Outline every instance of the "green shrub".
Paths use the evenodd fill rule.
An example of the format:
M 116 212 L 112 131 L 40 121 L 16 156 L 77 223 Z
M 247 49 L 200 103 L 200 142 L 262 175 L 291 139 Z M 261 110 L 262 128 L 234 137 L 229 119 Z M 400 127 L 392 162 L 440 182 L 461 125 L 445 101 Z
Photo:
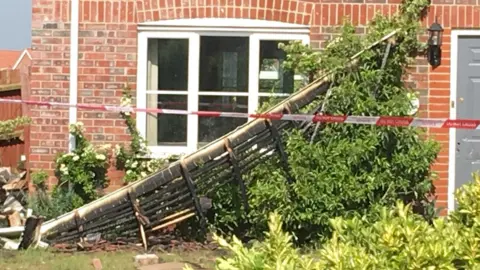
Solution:
M 436 218 L 430 223 L 421 216 L 413 213 L 411 205 L 406 205 L 399 200 L 394 208 L 381 207 L 372 212 L 376 217 L 369 216 L 355 217 L 351 219 L 335 218 L 330 221 L 333 231 L 332 237 L 317 250 L 309 253 L 303 254 L 292 245 L 292 236 L 282 230 L 281 216 L 276 213 L 270 214 L 269 231 L 263 242 L 255 242 L 252 247 L 246 247 L 235 236 L 231 244 L 215 234 L 215 239 L 222 247 L 228 249 L 231 255 L 217 260 L 216 270 L 246 269 L 274 269 L 278 270 L 297 269 L 390 269 L 394 270 L 407 269 L 480 269 L 480 214 L 477 210 L 480 193 L 480 177 L 475 174 L 475 181 L 458 191 L 458 209 L 447 218 Z
M 77 195 L 72 192 L 60 192 L 56 191 L 51 194 L 49 194 L 47 190 L 39 189 L 32 194 L 28 195 L 27 202 L 28 208 L 32 209 L 33 213 L 36 215 L 43 216 L 48 220 L 59 216 L 75 208 L 81 202 L 78 202 Z
M 240 204 L 234 204 L 239 198 L 225 196 L 225 188 L 214 194 L 214 210 L 216 214 L 210 221 L 217 230 L 231 232 L 232 228 L 247 227 L 246 237 L 262 237 L 257 233 L 266 229 L 268 214 L 276 211 L 283 216 L 285 228 L 292 233 L 298 243 L 311 242 L 319 238 L 328 239 L 332 229 L 329 225 L 329 219 L 336 217 L 361 217 L 382 206 L 393 206 L 397 200 L 412 204 L 413 211 L 430 220 L 437 214 L 431 196 L 434 192 L 432 181 L 435 176 L 430 170 L 439 150 L 439 144 L 426 138 L 420 129 L 404 127 L 381 127 L 365 125 L 339 124 L 321 124 L 318 134 L 303 134 L 297 129 L 284 137 L 290 172 L 295 181 L 292 185 L 287 184 L 285 171 L 278 160 L 273 160 L 257 167 L 244 177 L 247 183 L 250 212 L 245 214 Z M 412 107 L 409 95 L 414 91 L 405 85 L 404 77 L 412 56 L 422 50 L 423 46 L 416 38 L 421 28 L 418 21 L 422 10 L 428 5 L 428 0 L 405 1 L 401 8 L 404 12 L 389 18 L 378 16 L 370 23 L 366 36 L 362 37 L 355 34 L 355 27 L 347 22 L 336 40 L 320 53 L 296 43 L 281 46 L 288 52 L 285 67 L 313 76 L 323 70 L 332 70 L 336 72 L 331 94 L 328 98 L 322 97 L 315 103 L 325 102 L 324 113 L 332 115 L 384 115 L 407 116 Z M 396 29 L 400 29 L 391 48 L 385 66 L 381 67 L 387 45 L 382 44 L 360 55 L 357 67 L 345 72 L 344 68 L 350 57 L 380 38 Z M 235 232 L 242 238 L 246 234 Z
M 53 186 L 50 192 L 46 184 L 49 175 L 44 171 L 39 171 L 32 173 L 32 180 L 37 190 L 28 196 L 27 201 L 28 207 L 32 209 L 34 214 L 43 216 L 48 219 L 56 217 L 81 206 L 99 197 L 98 190 L 103 188 L 107 185 L 108 153 L 109 146 L 94 147 L 85 137 L 83 133 L 83 124 L 80 122 L 70 126 L 70 133 L 74 135 L 76 139 L 76 148 L 70 153 L 59 153 L 55 160 L 55 175 L 58 180 L 58 185 Z
M 107 145 L 97 147 L 93 146 L 85 137 L 83 133 L 84 132 L 83 123 L 79 123 L 70 125 L 70 133 L 75 136 L 76 142 L 76 147 L 71 153 L 59 153 L 55 160 L 55 174 L 59 183 L 53 188 L 52 197 L 65 198 L 68 200 L 73 208 L 79 207 L 99 197 L 98 191 L 106 187 L 108 183 L 107 174 L 107 170 L 109 166 L 109 161 L 108 149 L 111 147 Z
M 31 179 L 34 186 L 38 189 L 42 189 L 42 190 L 46 189 L 47 186 L 48 176 L 49 178 L 48 173 L 43 170 L 38 170 L 40 171 L 36 171 L 31 174 Z

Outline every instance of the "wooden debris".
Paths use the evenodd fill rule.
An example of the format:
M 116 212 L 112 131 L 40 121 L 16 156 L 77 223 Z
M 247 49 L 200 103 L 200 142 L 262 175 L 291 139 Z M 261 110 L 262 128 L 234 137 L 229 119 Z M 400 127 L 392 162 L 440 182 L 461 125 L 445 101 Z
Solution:
M 146 235 L 144 226 L 149 225 L 150 223 L 149 219 L 145 215 L 145 213 L 140 205 L 140 204 L 135 194 L 131 189 L 128 193 L 128 198 L 129 198 L 132 209 L 137 221 L 139 231 L 139 235 L 143 245 L 145 252 L 148 248 L 148 244 L 147 237 Z
M 19 176 L 13 179 L 12 179 L 2 187 L 5 191 L 21 190 L 25 189 L 27 181 L 24 177 L 26 173 L 27 172 L 22 172 Z
M 30 216 L 27 220 L 25 224 L 25 227 L 21 242 L 20 241 L 19 249 L 27 249 L 31 246 L 36 247 L 41 237 L 40 229 L 44 219 L 43 217 Z
M 10 168 L 6 167 L 2 167 L 1 169 L 0 167 L 0 185 L 4 185 L 8 183 L 10 179 L 11 173 L 11 172 Z
M 159 230 L 165 228 L 169 226 L 180 222 L 194 216 L 195 214 L 195 212 L 191 212 L 184 215 L 173 220 L 155 227 L 150 230 L 154 231 Z
M 11 194 L 9 195 L 8 195 L 6 200 L 4 201 L 3 205 L 0 209 L 0 213 L 6 214 L 4 213 L 10 213 L 14 211 L 21 212 L 25 210 L 22 204 Z
M 12 211 L 11 213 L 7 215 L 8 223 L 10 227 L 22 226 L 23 224 L 22 219 L 19 212 L 17 211 Z
M 0 237 L 0 244 L 2 244 L 3 249 L 12 250 L 17 250 L 19 245 L 19 243 L 9 239 L 8 238 Z

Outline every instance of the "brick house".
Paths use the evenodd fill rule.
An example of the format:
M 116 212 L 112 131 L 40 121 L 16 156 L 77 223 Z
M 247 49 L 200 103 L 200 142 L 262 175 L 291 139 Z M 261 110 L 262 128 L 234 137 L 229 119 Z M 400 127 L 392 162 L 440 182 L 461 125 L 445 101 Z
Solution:
M 253 112 L 261 100 L 271 95 L 261 83 L 265 80 L 276 80 L 280 82 L 278 96 L 288 95 L 289 86 L 297 77 L 283 79 L 275 65 L 260 65 L 260 61 L 278 62 L 283 56 L 276 48 L 277 41 L 300 40 L 320 49 L 332 36 L 332 27 L 339 25 L 344 16 L 350 16 L 361 34 L 376 11 L 391 15 L 396 11 L 400 0 L 352 1 L 331 0 L 327 1 L 297 0 L 194 0 L 190 1 L 170 0 L 79 0 L 78 25 L 70 10 L 72 0 L 33 0 L 31 94 L 33 100 L 106 104 L 119 104 L 123 86 L 127 83 L 136 91 L 136 106 L 154 108 L 158 102 L 164 108 L 199 110 L 226 110 L 242 112 Z M 474 91 L 467 91 L 479 83 L 475 62 L 480 61 L 480 0 L 434 0 L 423 25 L 427 27 L 434 22 L 435 16 L 444 29 L 441 65 L 433 69 L 424 58 L 418 59 L 410 80 L 421 93 L 420 108 L 422 116 L 437 117 L 480 118 L 480 112 L 474 109 Z M 117 113 L 31 107 L 31 113 L 35 122 L 32 128 L 30 153 L 28 158 L 33 169 L 53 170 L 53 158 L 57 152 L 67 150 L 69 146 L 68 122 L 82 121 L 87 128 L 88 136 L 95 142 L 122 143 L 129 139 L 122 121 Z M 148 139 L 152 152 L 157 156 L 190 152 L 245 121 L 203 118 L 198 120 L 196 116 L 155 116 L 138 113 L 137 118 L 139 131 Z M 464 152 L 474 147 L 474 134 L 460 130 L 432 129 L 428 133 L 442 143 L 442 150 L 434 167 L 440 178 L 436 183 L 440 206 L 453 208 L 451 191 L 465 181 L 473 169 L 475 156 Z M 78 43 L 72 42 L 70 28 L 75 33 L 75 25 L 79 28 Z M 119 183 L 113 183 L 113 188 L 118 187 Z

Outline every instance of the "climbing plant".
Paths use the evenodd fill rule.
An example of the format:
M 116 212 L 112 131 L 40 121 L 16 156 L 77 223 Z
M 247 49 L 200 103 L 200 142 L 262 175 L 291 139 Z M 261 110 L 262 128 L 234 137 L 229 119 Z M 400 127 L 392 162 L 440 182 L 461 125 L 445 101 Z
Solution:
M 146 140 L 141 135 L 137 129 L 135 119 L 130 112 L 126 111 L 120 113 L 124 120 L 131 138 L 129 146 L 117 145 L 115 148 L 116 164 L 117 169 L 124 170 L 125 174 L 124 181 L 127 183 L 141 179 L 163 167 L 167 164 L 167 160 L 161 159 L 156 159 L 148 158 L 150 152 L 148 149 Z M 130 87 L 124 87 L 123 94 L 121 101 L 121 106 L 130 107 L 132 102 L 132 93 Z
M 292 185 L 287 184 L 285 172 L 276 159 L 259 166 L 245 176 L 248 186 L 250 210 L 247 214 L 242 208 L 231 203 L 233 199 L 220 194 L 215 196 L 214 211 L 223 215 L 216 215 L 210 219 L 215 228 L 227 232 L 236 227 L 243 226 L 250 227 L 241 237 L 263 237 L 257 233 L 266 229 L 268 214 L 277 210 L 284 218 L 284 227 L 293 233 L 297 243 L 306 243 L 318 238 L 325 239 L 331 234 L 330 217 L 343 217 L 368 216 L 371 210 L 383 206 L 394 205 L 398 199 L 412 204 L 414 211 L 431 220 L 436 214 L 433 197 L 434 191 L 433 181 L 435 174 L 430 170 L 439 150 L 439 144 L 424 137 L 421 129 L 342 124 L 319 124 L 317 133 L 304 133 L 299 130 L 294 130 L 284 138 L 290 171 L 295 181 Z M 314 51 L 308 46 L 297 43 L 284 44 L 280 46 L 288 53 L 284 68 L 308 75 L 310 81 L 327 72 L 334 72 L 329 95 L 323 95 L 309 106 L 308 111 L 323 103 L 323 113 L 333 115 L 385 115 L 406 116 L 412 109 L 410 94 L 415 91 L 405 84 L 404 78 L 413 59 L 420 54 L 425 47 L 417 38 L 422 32 L 419 21 L 429 2 L 425 0 L 409 0 L 402 2 L 398 14 L 388 17 L 379 14 L 369 22 L 365 36 L 355 35 L 355 27 L 347 20 L 332 40 L 322 51 Z M 346 68 L 353 55 L 395 30 L 396 34 L 389 40 L 363 52 L 357 59 L 356 65 Z

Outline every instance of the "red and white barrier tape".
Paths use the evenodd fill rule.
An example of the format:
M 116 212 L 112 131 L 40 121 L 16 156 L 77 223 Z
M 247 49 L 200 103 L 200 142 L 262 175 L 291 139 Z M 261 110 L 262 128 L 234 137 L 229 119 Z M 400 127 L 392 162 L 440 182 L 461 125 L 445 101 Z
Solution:
M 121 112 L 146 112 L 162 114 L 185 115 L 196 115 L 206 117 L 254 118 L 291 121 L 301 121 L 331 123 L 344 123 L 370 125 L 384 126 L 407 127 L 442 128 L 473 129 L 480 129 L 480 120 L 468 119 L 427 118 L 400 117 L 392 116 L 343 116 L 296 114 L 265 113 L 255 114 L 232 112 L 210 111 L 193 111 L 170 109 L 140 108 L 110 105 L 84 104 L 78 104 L 74 105 L 67 103 L 34 101 L 30 100 L 4 99 L 0 98 L 0 103 L 12 103 L 43 106 L 76 107 L 80 109 Z

